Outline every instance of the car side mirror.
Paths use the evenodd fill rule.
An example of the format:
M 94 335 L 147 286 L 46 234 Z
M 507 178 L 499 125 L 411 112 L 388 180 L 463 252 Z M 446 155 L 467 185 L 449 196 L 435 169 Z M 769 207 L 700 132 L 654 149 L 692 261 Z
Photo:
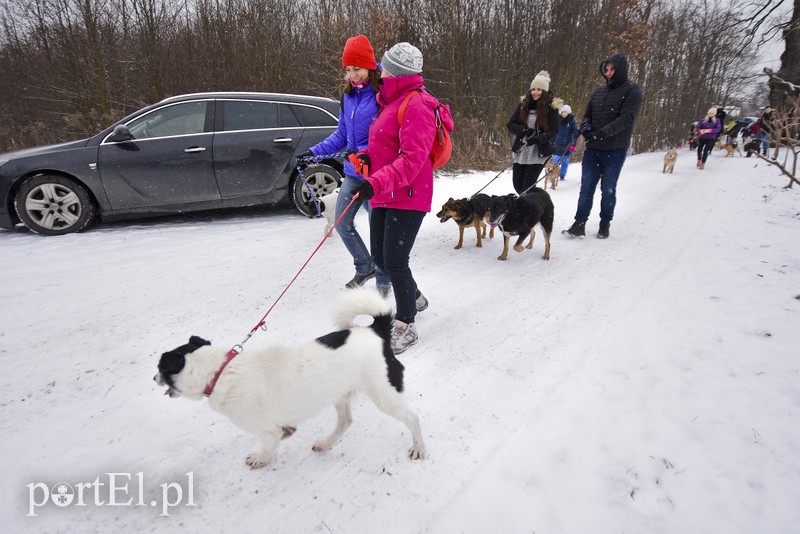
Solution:
M 115 126 L 109 140 L 113 142 L 123 142 L 128 141 L 134 139 L 134 138 L 127 126 L 123 124 L 118 124 L 120 125 Z

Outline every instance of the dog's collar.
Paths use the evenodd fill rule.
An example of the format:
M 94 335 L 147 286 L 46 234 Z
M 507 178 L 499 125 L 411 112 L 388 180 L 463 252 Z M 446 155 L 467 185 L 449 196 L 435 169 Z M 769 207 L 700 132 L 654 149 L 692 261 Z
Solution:
M 236 348 L 232 348 L 226 355 L 224 361 L 220 367 L 216 372 L 212 379 L 206 386 L 204 392 L 204 396 L 208 397 L 212 394 L 216 384 L 220 376 L 226 367 L 239 352 Z

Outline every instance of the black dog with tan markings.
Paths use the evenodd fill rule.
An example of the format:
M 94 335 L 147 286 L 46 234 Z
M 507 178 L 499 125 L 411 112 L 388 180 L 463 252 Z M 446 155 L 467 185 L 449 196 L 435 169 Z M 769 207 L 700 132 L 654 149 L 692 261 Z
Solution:
M 538 223 L 543 230 L 545 242 L 545 251 L 542 259 L 550 260 L 550 241 L 554 220 L 554 206 L 549 194 L 541 188 L 536 187 L 530 192 L 520 197 L 512 194 L 493 199 L 490 209 L 490 224 L 499 226 L 504 235 L 504 246 L 502 254 L 497 259 L 506 261 L 508 254 L 510 235 L 519 236 L 513 248 L 518 252 L 522 252 L 525 239 L 530 235 L 530 239 L 526 248 L 532 249 L 535 233 L 534 228 Z

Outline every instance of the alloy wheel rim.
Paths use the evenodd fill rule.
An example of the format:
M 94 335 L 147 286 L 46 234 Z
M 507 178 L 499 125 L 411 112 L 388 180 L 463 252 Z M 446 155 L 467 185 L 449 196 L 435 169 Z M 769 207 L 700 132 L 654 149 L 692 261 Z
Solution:
M 39 225 L 49 230 L 69 228 L 77 223 L 82 213 L 81 201 L 73 190 L 60 184 L 52 183 L 46 183 L 35 187 L 26 195 L 25 206 L 26 213 Z

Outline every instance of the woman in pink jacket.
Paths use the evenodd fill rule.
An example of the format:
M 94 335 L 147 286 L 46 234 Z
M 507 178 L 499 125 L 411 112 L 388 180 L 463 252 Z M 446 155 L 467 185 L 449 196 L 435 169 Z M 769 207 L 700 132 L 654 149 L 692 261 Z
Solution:
M 369 165 L 369 174 L 365 177 L 359 191 L 363 200 L 371 199 L 370 237 L 371 253 L 377 266 L 390 277 L 396 301 L 396 317 L 392 334 L 392 348 L 395 354 L 399 354 L 418 341 L 418 336 L 414 322 L 416 313 L 427 308 L 429 302 L 418 289 L 409 265 L 409 256 L 424 217 L 431 209 L 433 188 L 433 170 L 430 155 L 436 130 L 435 109 L 439 102 L 425 91 L 422 74 L 423 58 L 421 52 L 409 43 L 402 42 L 395 45 L 382 57 L 381 64 L 383 69 L 378 100 L 380 110 L 369 131 L 368 147 L 357 156 Z M 442 120 L 452 130 L 452 116 L 439 110 Z M 401 106 L 408 97 L 401 125 L 398 116 Z

